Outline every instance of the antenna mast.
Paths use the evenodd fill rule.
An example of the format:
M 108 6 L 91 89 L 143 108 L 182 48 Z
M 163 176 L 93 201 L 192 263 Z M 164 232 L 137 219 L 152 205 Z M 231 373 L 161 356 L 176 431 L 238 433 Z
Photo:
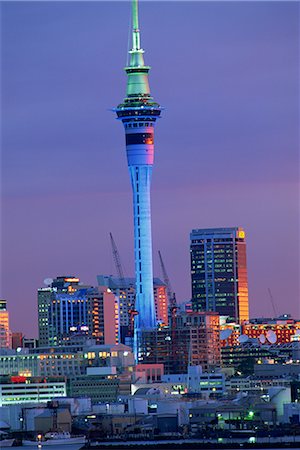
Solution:
M 132 14 L 133 38 L 132 45 L 133 43 L 132 51 L 136 51 L 140 50 L 140 36 L 138 20 L 138 0 L 132 0 Z

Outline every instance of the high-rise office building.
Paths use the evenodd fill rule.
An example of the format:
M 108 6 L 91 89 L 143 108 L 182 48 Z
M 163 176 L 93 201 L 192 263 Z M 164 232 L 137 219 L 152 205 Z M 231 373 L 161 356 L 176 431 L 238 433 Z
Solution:
M 100 344 L 114 344 L 118 342 L 118 305 L 115 295 L 106 289 L 95 288 L 91 286 L 85 286 L 80 284 L 79 278 L 70 276 L 66 277 L 58 277 L 54 280 L 49 279 L 49 286 L 38 289 L 38 312 L 39 334 L 39 346 L 50 346 L 61 345 L 76 335 L 80 335 L 93 338 Z
M 194 311 L 216 311 L 222 316 L 228 316 L 232 320 L 240 323 L 249 319 L 247 270 L 245 233 L 243 229 L 239 227 L 228 228 L 194 229 L 190 235 L 191 272 L 192 290 L 192 307 Z
M 136 361 L 143 350 L 139 348 L 140 336 L 143 330 L 152 330 L 156 328 L 155 308 L 153 294 L 153 274 L 152 251 L 150 196 L 150 188 L 153 162 L 154 158 L 154 126 L 161 113 L 161 108 L 153 99 L 150 93 L 148 74 L 150 67 L 145 65 L 143 56 L 144 52 L 140 44 L 140 34 L 138 20 L 138 0 L 132 0 L 132 48 L 129 52 L 129 62 L 125 68 L 127 76 L 127 85 L 126 98 L 116 107 L 117 118 L 122 121 L 125 129 L 127 159 L 133 191 L 134 236 L 135 272 L 136 294 L 135 306 L 136 314 L 134 324 L 135 335 L 134 344 Z
M 120 338 L 120 342 L 125 343 L 131 341 L 126 339 L 133 337 L 132 321 L 133 317 L 132 314 L 135 310 L 136 287 L 135 278 L 131 278 L 127 277 L 122 279 L 117 277 L 102 275 L 98 275 L 97 279 L 99 287 L 105 287 L 110 289 L 115 295 L 118 301 L 119 320 Z M 156 322 L 162 326 L 168 325 L 168 304 L 166 284 L 158 278 L 153 278 L 153 293 L 155 306 Z
M 7 309 L 7 301 L 5 300 L 0 300 L 0 348 L 11 348 L 12 344 L 12 335 L 9 326 L 9 313 Z

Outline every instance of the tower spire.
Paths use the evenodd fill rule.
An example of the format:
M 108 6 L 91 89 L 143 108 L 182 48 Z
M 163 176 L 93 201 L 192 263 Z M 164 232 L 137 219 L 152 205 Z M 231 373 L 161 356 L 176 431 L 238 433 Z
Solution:
M 140 35 L 138 15 L 138 0 L 132 0 L 132 48 L 129 52 L 130 57 L 129 60 L 129 65 L 125 69 L 128 77 L 127 80 L 127 97 L 133 97 L 146 96 L 150 97 L 150 91 L 148 79 L 149 66 L 145 66 L 144 59 L 143 55 L 144 51 L 141 47 L 140 42 Z
M 140 50 L 140 35 L 138 19 L 138 0 L 132 0 L 132 24 L 133 28 L 132 33 L 133 33 L 132 38 L 132 51 Z

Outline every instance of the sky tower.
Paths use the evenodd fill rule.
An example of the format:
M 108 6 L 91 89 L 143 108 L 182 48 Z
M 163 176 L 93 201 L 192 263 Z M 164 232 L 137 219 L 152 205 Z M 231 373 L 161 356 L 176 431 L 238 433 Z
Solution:
M 150 189 L 153 162 L 154 158 L 154 125 L 161 112 L 161 108 L 151 97 L 148 79 L 148 74 L 150 67 L 145 65 L 143 56 L 144 52 L 140 45 L 140 34 L 138 22 L 138 0 L 132 0 L 132 48 L 129 52 L 129 61 L 125 69 L 127 76 L 127 84 L 126 97 L 116 109 L 118 119 L 122 121 L 125 129 L 127 161 L 130 174 L 133 193 L 134 237 L 135 271 L 136 283 L 136 299 L 135 308 L 136 312 L 134 328 L 134 351 L 136 360 L 139 361 L 139 355 L 142 351 L 141 344 L 141 332 L 156 329 L 156 322 L 153 289 L 152 243 L 151 228 Z

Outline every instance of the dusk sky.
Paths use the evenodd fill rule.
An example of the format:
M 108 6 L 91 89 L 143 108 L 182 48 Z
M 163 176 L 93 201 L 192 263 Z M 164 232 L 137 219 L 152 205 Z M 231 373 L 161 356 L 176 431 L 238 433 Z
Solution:
M 170 280 L 180 302 L 189 300 L 191 295 L 189 248 L 189 233 L 194 228 L 241 226 L 246 230 L 249 289 L 250 316 L 274 316 L 268 288 L 272 293 L 277 314 L 288 313 L 300 319 L 299 269 L 299 2 L 225 2 L 149 1 L 140 3 L 140 28 L 146 63 L 152 67 L 149 78 L 152 96 L 165 108 L 156 126 L 155 153 L 152 187 L 152 210 L 154 274 L 162 278 L 157 252 L 161 251 Z M 2 57 L 2 188 L 1 297 L 7 300 L 12 331 L 23 331 L 27 337 L 37 336 L 37 290 L 46 278 L 62 275 L 77 275 L 83 283 L 96 285 L 96 274 L 116 274 L 109 238 L 111 231 L 119 249 L 125 275 L 133 277 L 133 221 L 131 188 L 126 159 L 124 131 L 112 110 L 125 96 L 126 78 L 125 71 L 130 11 L 130 2 L 5 2 L 1 3 Z

